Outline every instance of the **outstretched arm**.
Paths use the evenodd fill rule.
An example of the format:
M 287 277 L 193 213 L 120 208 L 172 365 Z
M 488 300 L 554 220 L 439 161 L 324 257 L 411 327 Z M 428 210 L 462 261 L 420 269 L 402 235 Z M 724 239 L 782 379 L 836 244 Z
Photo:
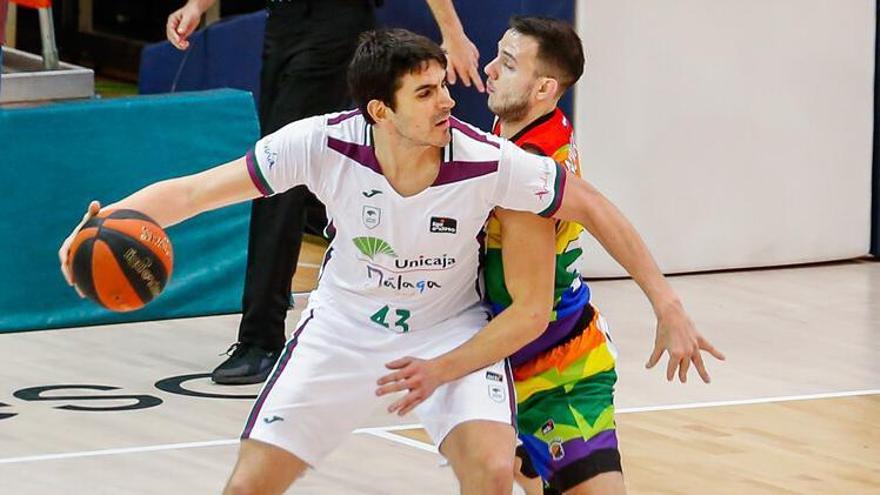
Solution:
M 139 211 L 153 219 L 163 228 L 180 222 L 204 212 L 261 196 L 259 191 L 253 183 L 247 170 L 245 157 L 238 159 L 199 173 L 154 183 L 107 207 L 109 209 L 131 209 Z M 61 271 L 68 283 L 72 285 L 72 278 L 66 263 L 71 243 L 84 223 L 100 211 L 100 204 L 93 200 L 80 223 L 63 242 L 59 251 L 59 260 L 61 264 Z
M 468 341 L 450 352 L 429 360 L 405 357 L 387 364 L 388 369 L 395 370 L 378 381 L 377 396 L 404 390 L 410 391 L 387 409 L 403 416 L 428 397 L 439 386 L 504 359 L 535 339 L 546 327 L 552 310 L 555 254 L 555 230 L 553 221 L 528 213 L 503 210 L 498 208 L 496 214 L 502 225 L 502 254 L 506 287 L 512 299 L 512 304 Z
M 107 207 L 115 209 L 132 209 L 137 210 L 151 217 L 164 228 L 175 224 L 207 211 L 258 197 L 261 195 L 248 174 L 245 157 L 224 164 L 195 174 L 154 183 Z
M 654 349 L 646 364 L 647 369 L 653 367 L 660 359 L 664 351 L 668 353 L 667 380 L 673 380 L 677 369 L 680 381 L 685 382 L 690 364 L 694 364 L 703 380 L 708 383 L 710 378 L 702 359 L 701 350 L 705 350 L 717 359 L 724 360 L 724 355 L 713 347 L 696 328 L 684 309 L 680 299 L 663 275 L 647 247 L 634 227 L 612 203 L 590 184 L 568 172 L 564 194 L 559 210 L 554 214 L 556 218 L 578 222 L 586 228 L 602 245 L 605 249 L 632 277 L 650 301 L 658 321 Z

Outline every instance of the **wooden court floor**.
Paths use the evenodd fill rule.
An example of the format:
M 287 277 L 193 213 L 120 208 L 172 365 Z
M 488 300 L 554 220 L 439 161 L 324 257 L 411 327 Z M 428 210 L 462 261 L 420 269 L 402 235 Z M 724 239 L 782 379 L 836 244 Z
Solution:
M 713 381 L 709 386 L 692 377 L 687 384 L 665 382 L 662 371 L 643 369 L 653 340 L 652 313 L 633 283 L 626 280 L 593 282 L 594 300 L 607 317 L 620 353 L 616 404 L 626 480 L 631 494 L 880 494 L 880 282 L 880 265 L 865 260 L 804 267 L 680 276 L 671 279 L 701 330 L 728 355 L 727 363 L 710 363 Z M 186 494 L 219 493 L 235 459 L 238 435 L 258 387 L 220 387 L 206 378 L 237 331 L 238 315 L 221 316 L 0 335 L 0 494 Z M 415 417 L 393 418 L 380 409 L 317 469 L 311 471 L 290 493 L 315 494 L 457 494 L 454 477 L 425 439 Z M 304 253 L 300 273 L 318 262 Z M 296 321 L 297 309 L 288 314 L 289 327 Z

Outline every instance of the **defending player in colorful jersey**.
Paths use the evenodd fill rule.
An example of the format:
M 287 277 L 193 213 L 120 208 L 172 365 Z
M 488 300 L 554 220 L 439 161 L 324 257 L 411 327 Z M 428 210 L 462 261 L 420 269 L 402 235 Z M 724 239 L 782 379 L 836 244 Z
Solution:
M 194 175 L 155 183 L 108 207 L 138 209 L 165 227 L 215 208 L 306 184 L 326 205 L 337 234 L 326 256 L 319 284 L 283 354 L 259 396 L 245 427 L 237 462 L 225 493 L 282 493 L 302 473 L 328 455 L 386 394 L 407 391 L 387 409 L 402 414 L 413 409 L 451 464 L 465 494 L 510 494 L 515 443 L 511 381 L 505 358 L 541 334 L 551 310 L 552 262 L 525 255 L 510 271 L 528 272 L 522 277 L 506 277 L 513 304 L 499 317 L 487 321 L 477 285 L 478 238 L 484 219 L 498 205 L 540 220 L 535 214 L 573 220 L 589 227 L 633 276 L 657 310 L 660 350 L 669 352 L 677 369 L 683 359 L 700 360 L 700 349 L 712 349 L 691 322 L 635 230 L 594 188 L 547 158 L 532 155 L 510 143 L 450 118 L 453 102 L 446 87 L 445 56 L 437 44 L 403 29 L 366 33 L 349 69 L 349 83 L 360 110 L 300 120 L 260 140 L 247 156 Z M 66 260 L 78 226 L 58 250 L 63 273 L 70 283 Z M 93 201 L 84 221 L 101 207 Z M 513 221 L 504 231 L 519 230 Z
M 542 335 L 510 357 L 517 397 L 519 437 L 522 443 L 517 450 L 523 465 L 521 472 L 528 478 L 540 478 L 547 481 L 546 494 L 567 491 L 599 474 L 622 471 L 614 421 L 613 388 L 617 378 L 615 370 L 616 351 L 609 337 L 604 319 L 591 304 L 591 291 L 576 267 L 583 252 L 580 239 L 584 227 L 574 222 L 556 221 L 554 306 L 549 325 Z M 557 108 L 533 122 L 510 138 L 515 144 L 564 164 L 570 172 L 581 175 L 572 126 L 561 110 Z M 488 299 L 495 315 L 509 307 L 511 299 L 505 287 L 501 249 L 501 222 L 493 215 L 487 225 L 485 278 Z M 501 136 L 502 121 L 498 120 L 492 132 Z
M 511 356 L 518 402 L 518 432 L 521 443 L 516 452 L 521 462 L 519 481 L 528 494 L 572 493 L 615 494 L 625 492 L 614 421 L 613 389 L 617 378 L 615 370 L 616 353 L 603 318 L 592 304 L 589 287 L 582 279 L 577 267 L 583 251 L 580 241 L 584 228 L 577 223 L 557 220 L 554 225 L 556 253 L 554 306 L 550 324 L 540 337 Z M 487 65 L 490 108 L 497 117 L 492 133 L 507 138 L 531 153 L 552 158 L 573 174 L 581 176 L 580 163 L 571 122 L 557 106 L 559 98 L 583 73 L 584 57 L 580 38 L 568 24 L 556 20 L 532 17 L 514 17 L 499 44 L 497 57 Z M 501 314 L 512 302 L 505 285 L 502 250 L 509 252 L 507 245 L 502 246 L 502 222 L 493 214 L 487 226 L 485 278 L 488 298 L 494 314 Z M 548 226 L 537 223 L 535 228 L 544 229 Z

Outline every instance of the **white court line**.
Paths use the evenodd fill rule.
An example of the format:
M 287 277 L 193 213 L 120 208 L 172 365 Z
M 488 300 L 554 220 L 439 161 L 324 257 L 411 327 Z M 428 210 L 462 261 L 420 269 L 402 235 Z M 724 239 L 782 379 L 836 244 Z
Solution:
M 299 262 L 297 265 L 298 267 L 313 268 L 321 268 L 321 264 L 303 262 Z
M 386 439 L 396 443 L 405 445 L 436 454 L 438 454 L 438 449 L 432 444 L 426 443 L 396 434 L 390 433 L 390 431 L 409 429 L 422 428 L 422 425 L 417 424 L 413 425 L 406 425 L 410 428 L 402 428 L 399 426 L 391 427 L 366 428 L 354 431 L 357 433 L 367 434 Z
M 354 433 L 365 433 L 369 434 L 375 431 L 394 431 L 416 429 L 422 429 L 423 425 L 415 423 L 417 424 L 411 424 L 395 425 L 379 427 L 363 428 L 354 431 Z
M 869 389 L 867 390 L 862 390 L 838 392 L 776 397 L 723 401 L 703 402 L 680 404 L 626 408 L 619 409 L 614 412 L 617 414 L 635 413 L 660 411 L 723 407 L 760 404 L 823 399 L 847 397 L 871 395 L 876 395 L 880 394 L 880 389 Z
M 722 407 L 809 400 L 872 395 L 880 395 L 880 389 L 870 389 L 829 393 L 736 400 L 640 407 L 617 409 L 616 414 Z M 0 458 L 0 465 L 29 462 L 100 456 L 206 447 L 234 445 L 240 442 L 239 438 L 208 441 L 167 444 L 126 448 L 109 449 L 6 458 Z M 358 434 L 367 434 L 419 449 L 427 452 L 438 453 L 435 446 L 388 432 L 422 428 L 421 424 L 410 424 L 381 427 L 363 428 L 353 431 Z
M 0 459 L 0 464 L 6 464 L 39 461 L 100 456 L 133 453 L 151 452 L 156 451 L 181 449 L 230 445 L 239 443 L 239 439 L 231 439 L 158 445 L 124 448 L 110 449 L 53 454 L 19 457 Z
M 53 454 L 26 456 L 0 459 L 0 465 L 27 462 L 89 457 L 170 450 L 205 447 L 234 445 L 240 443 L 240 438 L 230 439 L 157 445 L 137 447 L 109 449 Z M 372 428 L 365 428 L 354 430 L 354 434 L 368 434 L 427 451 L 437 453 L 437 449 L 432 445 L 389 433 L 391 431 L 410 429 L 421 429 L 423 425 L 417 424 Z
M 622 414 L 648 412 L 722 407 L 798 401 L 847 397 L 870 395 L 880 395 L 880 389 L 861 390 L 815 394 L 772 397 L 765 398 L 678 404 L 615 409 L 615 414 Z M 387 433 L 392 431 L 423 428 L 421 424 L 412 424 L 408 425 L 397 425 L 385 427 L 365 428 L 357 432 L 372 435 L 402 444 L 412 446 L 424 450 L 437 453 L 437 449 L 432 445 L 421 442 L 403 436 Z

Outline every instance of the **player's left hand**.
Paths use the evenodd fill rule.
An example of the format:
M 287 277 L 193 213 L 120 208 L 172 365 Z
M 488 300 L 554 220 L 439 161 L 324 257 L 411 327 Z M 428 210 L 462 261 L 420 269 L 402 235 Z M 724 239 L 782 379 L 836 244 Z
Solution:
M 409 391 L 404 397 L 391 404 L 388 408 L 388 413 L 396 413 L 400 416 L 405 415 L 430 396 L 443 382 L 441 378 L 440 369 L 436 361 L 420 359 L 407 356 L 385 364 L 386 368 L 395 371 L 380 378 L 377 383 L 376 395 L 381 396 L 405 390 Z
M 725 360 L 725 356 L 712 345 L 695 327 L 688 315 L 680 305 L 675 306 L 659 315 L 653 351 L 646 365 L 648 369 L 652 368 L 660 359 L 665 351 L 669 357 L 666 376 L 668 381 L 673 381 L 677 370 L 679 378 L 682 383 L 687 382 L 687 374 L 691 363 L 693 363 L 703 381 L 709 384 L 710 378 L 703 361 L 701 352 L 706 351 L 718 360 Z

